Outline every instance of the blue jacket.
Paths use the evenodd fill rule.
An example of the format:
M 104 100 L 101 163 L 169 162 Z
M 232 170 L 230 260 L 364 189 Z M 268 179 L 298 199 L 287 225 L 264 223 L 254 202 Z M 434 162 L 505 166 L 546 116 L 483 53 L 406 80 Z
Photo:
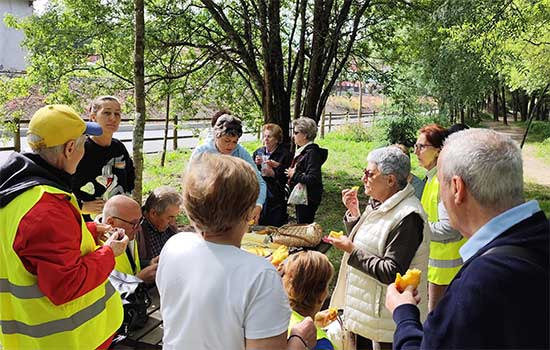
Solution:
M 549 315 L 549 223 L 543 212 L 539 211 L 526 219 L 517 223 L 480 249 L 476 254 L 466 261 L 434 311 L 430 313 L 423 326 L 419 323 L 419 312 L 416 306 L 409 304 L 402 305 L 394 310 L 393 318 L 397 325 L 394 337 L 394 349 L 501 349 L 505 348 L 524 349 L 548 349 L 550 332 Z M 491 248 L 503 245 L 512 245 L 525 248 L 543 264 L 538 264 L 516 256 L 509 256 L 496 253 L 483 254 Z
M 242 159 L 249 163 L 255 171 L 258 179 L 260 189 L 258 198 L 256 202 L 257 205 L 262 205 L 263 207 L 266 197 L 266 185 L 252 158 L 246 149 L 239 144 L 237 144 L 236 148 L 232 151 L 231 155 Z M 214 139 L 212 137 L 208 137 L 202 144 L 195 148 L 192 154 L 191 159 L 202 153 L 206 152 L 219 154 L 220 153 L 216 148 Z

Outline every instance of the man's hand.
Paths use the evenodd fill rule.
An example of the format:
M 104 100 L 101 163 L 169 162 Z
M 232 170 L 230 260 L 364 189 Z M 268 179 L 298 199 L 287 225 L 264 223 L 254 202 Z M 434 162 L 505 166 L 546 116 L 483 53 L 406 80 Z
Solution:
M 348 254 L 352 254 L 351 253 L 355 247 L 353 243 L 349 237 L 345 235 L 343 235 L 339 237 L 338 238 L 329 236 L 323 239 L 327 242 L 331 244 L 338 249 L 348 253 Z
M 111 225 L 102 223 L 96 223 L 96 230 L 97 234 L 96 239 L 96 244 L 103 245 L 108 238 L 109 236 L 109 232 L 113 231 L 113 227 Z
M 153 260 L 151 260 L 151 264 L 143 269 L 138 273 L 137 272 L 136 277 L 142 279 L 145 283 L 150 284 L 155 282 L 157 267 L 158 269 L 158 263 L 153 263 Z M 157 260 L 158 262 L 158 257 Z
M 130 239 L 125 235 L 124 230 L 120 228 L 116 228 L 111 234 L 109 238 L 105 241 L 104 246 L 108 246 L 112 248 L 114 256 L 116 257 L 124 253 L 127 245 Z
M 103 208 L 105 201 L 101 199 L 96 199 L 96 200 L 84 202 L 81 210 L 83 214 L 92 214 L 94 215 L 101 214 L 103 210 Z
M 262 206 L 258 205 L 256 205 L 251 214 L 251 218 L 250 221 L 254 221 L 253 225 L 257 225 L 259 220 L 262 209 Z
M 386 301 L 385 302 L 386 308 L 390 311 L 391 315 L 397 307 L 404 304 L 410 304 L 417 305 L 420 301 L 421 297 L 418 293 L 418 291 L 411 286 L 407 286 L 405 290 L 401 294 L 396 287 L 394 282 L 387 287 Z
M 313 349 L 315 346 L 317 341 L 316 336 L 316 329 L 312 318 L 308 316 L 301 322 L 294 325 L 291 330 L 289 337 L 295 334 L 301 337 L 306 343 L 309 349 Z M 295 339 L 298 337 L 292 337 L 293 342 L 299 342 L 300 346 L 296 348 L 299 349 L 303 348 L 303 345 L 299 339 Z M 289 349 L 294 349 L 295 347 L 289 346 Z
M 359 202 L 358 199 L 357 194 L 358 194 L 356 190 L 350 189 L 345 189 L 343 190 L 342 191 L 342 201 L 345 206 L 353 217 L 357 217 L 360 216 Z

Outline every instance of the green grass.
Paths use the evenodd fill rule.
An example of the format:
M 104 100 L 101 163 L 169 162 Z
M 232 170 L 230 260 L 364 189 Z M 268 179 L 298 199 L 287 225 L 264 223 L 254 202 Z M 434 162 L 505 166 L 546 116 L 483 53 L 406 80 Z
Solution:
M 342 219 L 345 209 L 341 201 L 341 190 L 356 185 L 361 185 L 362 170 L 366 165 L 366 158 L 369 151 L 381 145 L 373 141 L 354 141 L 342 133 L 334 132 L 317 141 L 319 145 L 329 150 L 328 160 L 323 167 L 323 175 L 324 189 L 323 200 L 316 215 L 317 221 L 323 228 L 325 232 L 344 230 Z M 160 168 L 160 155 L 146 155 L 145 160 L 144 183 L 144 195 L 160 185 L 169 185 L 181 190 L 181 176 L 190 156 L 190 151 L 183 151 L 168 152 L 165 167 Z M 525 183 L 525 195 L 527 200 L 534 199 L 538 200 L 542 210 L 550 217 L 550 187 L 527 183 Z M 342 253 L 332 247 L 327 253 L 336 270 L 339 269 Z M 416 157 L 411 155 L 413 173 L 422 178 L 425 172 L 423 168 L 419 167 Z M 256 149 L 261 143 L 257 142 L 247 142 L 242 145 L 250 152 Z M 187 218 L 183 215 L 177 221 L 182 224 L 188 224 Z M 367 199 L 364 195 L 360 195 L 361 207 L 365 205 Z

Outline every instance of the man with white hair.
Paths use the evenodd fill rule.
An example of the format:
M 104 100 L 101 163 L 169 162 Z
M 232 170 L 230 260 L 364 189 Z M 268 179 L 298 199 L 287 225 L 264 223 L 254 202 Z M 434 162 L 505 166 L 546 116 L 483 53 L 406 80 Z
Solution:
M 134 275 L 147 283 L 154 283 L 158 264 L 158 256 L 151 260 L 150 264 L 142 269 L 138 249 L 138 245 L 135 239 L 142 220 L 142 211 L 140 205 L 133 199 L 125 195 L 115 195 L 108 200 L 104 206 L 101 218 L 101 222 L 110 226 L 124 229 L 129 241 L 125 254 L 122 254 L 116 258 L 115 270 L 127 274 Z
M 113 335 L 122 323 L 123 313 L 120 297 L 107 279 L 115 264 L 115 256 L 124 253 L 128 240 L 125 235 L 114 234 L 100 247 L 84 221 L 75 196 L 71 191 L 71 177 L 83 155 L 86 134 L 99 135 L 103 130 L 95 123 L 85 123 L 73 109 L 64 105 L 48 105 L 38 110 L 31 119 L 27 137 L 33 153 L 13 154 L 0 169 L 0 344 L 6 349 L 107 349 Z
M 526 348 L 549 349 L 549 222 L 535 200 L 524 202 L 523 193 L 523 177 L 521 151 L 512 139 L 494 131 L 482 129 L 470 129 L 450 135 L 438 159 L 438 174 L 441 198 L 449 214 L 451 225 L 460 231 L 468 240 L 460 249 L 464 264 L 439 303 L 422 326 L 419 321 L 417 304 L 418 298 L 411 286 L 400 294 L 392 283 L 388 288 L 385 305 L 392 312 L 397 328 L 394 338 L 394 349 L 406 348 L 441 349 L 453 348 L 480 349 Z

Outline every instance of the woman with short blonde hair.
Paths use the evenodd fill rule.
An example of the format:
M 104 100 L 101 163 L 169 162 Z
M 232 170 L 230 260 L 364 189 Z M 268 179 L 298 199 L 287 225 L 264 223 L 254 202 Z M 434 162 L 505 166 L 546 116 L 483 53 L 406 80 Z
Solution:
M 241 242 L 253 212 L 259 191 L 259 186 L 254 169 L 242 159 L 230 156 L 205 153 L 191 160 L 184 175 L 183 188 L 184 209 L 197 232 L 182 232 L 172 237 L 165 245 L 160 256 L 156 282 L 159 291 L 164 330 L 163 345 L 164 349 L 303 349 L 302 338 L 306 342 L 314 342 L 314 327 L 311 319 L 295 327 L 287 341 L 288 326 L 291 314 L 287 297 L 279 275 L 272 264 L 265 259 L 240 249 Z

